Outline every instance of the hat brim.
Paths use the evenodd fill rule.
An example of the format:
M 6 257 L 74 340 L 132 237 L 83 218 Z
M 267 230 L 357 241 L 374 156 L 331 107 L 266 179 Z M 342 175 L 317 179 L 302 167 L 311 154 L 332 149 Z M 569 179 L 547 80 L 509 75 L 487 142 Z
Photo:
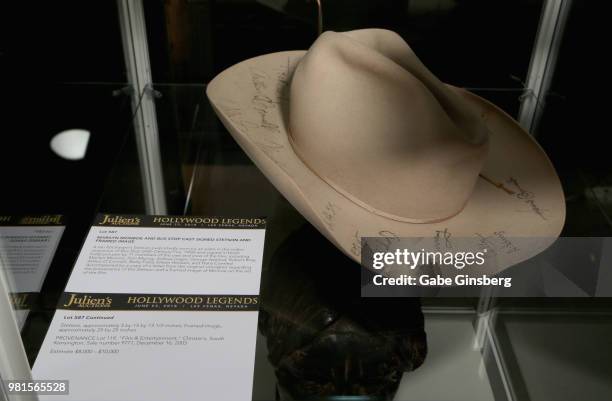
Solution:
M 545 249 L 559 236 L 565 222 L 565 201 L 560 181 L 547 155 L 528 133 L 523 130 L 513 119 L 491 103 L 465 90 L 449 86 L 478 108 L 491 133 L 488 158 L 471 197 L 462 211 L 453 217 L 439 222 L 420 224 L 401 222 L 377 215 L 356 204 L 334 189 L 308 168 L 296 154 L 288 140 L 289 86 L 292 72 L 306 51 L 288 51 L 256 57 L 237 64 L 220 73 L 207 87 L 207 94 L 217 115 L 240 146 L 270 181 L 302 215 L 341 250 L 356 261 L 361 259 L 361 237 L 413 238 L 431 239 L 443 232 L 446 238 L 473 238 L 475 242 L 493 249 L 498 257 L 496 265 L 488 269 L 488 273 L 493 274 L 533 256 Z

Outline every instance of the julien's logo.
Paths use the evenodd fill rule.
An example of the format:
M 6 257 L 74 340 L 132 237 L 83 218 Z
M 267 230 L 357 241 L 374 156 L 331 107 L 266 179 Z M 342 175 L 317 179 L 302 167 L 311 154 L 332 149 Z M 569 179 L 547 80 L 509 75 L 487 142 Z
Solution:
M 104 215 L 104 220 L 99 224 L 104 225 L 132 225 L 136 226 L 140 225 L 140 219 L 136 217 L 130 217 L 130 218 L 119 216 Z
M 16 309 L 20 309 L 25 308 L 28 306 L 28 294 L 26 293 L 12 293 L 14 294 L 10 294 L 10 299 L 14 308 Z
M 112 300 L 110 297 L 106 297 L 98 298 L 87 295 L 80 296 L 77 294 L 71 294 L 69 299 L 63 306 L 67 308 L 71 307 L 86 308 L 109 308 L 112 304 Z

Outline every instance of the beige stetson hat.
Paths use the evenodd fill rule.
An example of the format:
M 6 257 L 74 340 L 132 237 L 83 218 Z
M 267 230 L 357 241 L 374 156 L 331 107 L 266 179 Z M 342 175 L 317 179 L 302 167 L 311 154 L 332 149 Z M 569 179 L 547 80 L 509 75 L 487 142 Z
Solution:
M 487 101 L 465 90 L 444 84 L 429 72 L 399 35 L 387 30 L 367 29 L 342 33 L 324 32 L 307 51 L 292 51 L 269 54 L 244 61 L 223 71 L 208 85 L 207 94 L 218 116 L 237 142 L 272 183 L 302 215 L 343 252 L 358 262 L 361 255 L 361 237 L 414 238 L 414 246 L 431 241 L 449 243 L 450 238 L 473 239 L 475 246 L 488 248 L 496 254 L 497 263 L 487 271 L 491 274 L 531 257 L 548 247 L 561 232 L 565 218 L 564 196 L 558 176 L 543 150 L 512 118 Z

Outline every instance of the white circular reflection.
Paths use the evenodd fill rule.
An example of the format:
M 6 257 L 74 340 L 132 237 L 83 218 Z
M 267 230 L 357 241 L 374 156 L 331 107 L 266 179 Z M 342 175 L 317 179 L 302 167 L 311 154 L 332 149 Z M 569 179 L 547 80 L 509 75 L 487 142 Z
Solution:
M 51 139 L 50 144 L 52 151 L 62 158 L 70 160 L 80 160 L 84 158 L 87 148 L 90 136 L 90 132 L 83 129 L 71 129 L 60 132 Z

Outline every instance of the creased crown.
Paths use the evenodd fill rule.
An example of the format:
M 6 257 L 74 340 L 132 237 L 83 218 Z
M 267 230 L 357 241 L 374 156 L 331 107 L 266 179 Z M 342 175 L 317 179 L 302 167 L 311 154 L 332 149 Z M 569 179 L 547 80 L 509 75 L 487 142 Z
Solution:
M 289 124 L 290 140 L 295 151 L 305 164 L 330 185 L 352 201 L 375 213 L 395 220 L 419 223 L 439 221 L 451 217 L 461 211 L 472 192 L 486 156 L 489 132 L 478 114 L 462 97 L 458 89 L 447 86 L 430 73 L 401 38 L 393 32 L 379 29 L 368 29 L 341 33 L 327 32 L 319 37 L 298 65 L 291 82 Z

